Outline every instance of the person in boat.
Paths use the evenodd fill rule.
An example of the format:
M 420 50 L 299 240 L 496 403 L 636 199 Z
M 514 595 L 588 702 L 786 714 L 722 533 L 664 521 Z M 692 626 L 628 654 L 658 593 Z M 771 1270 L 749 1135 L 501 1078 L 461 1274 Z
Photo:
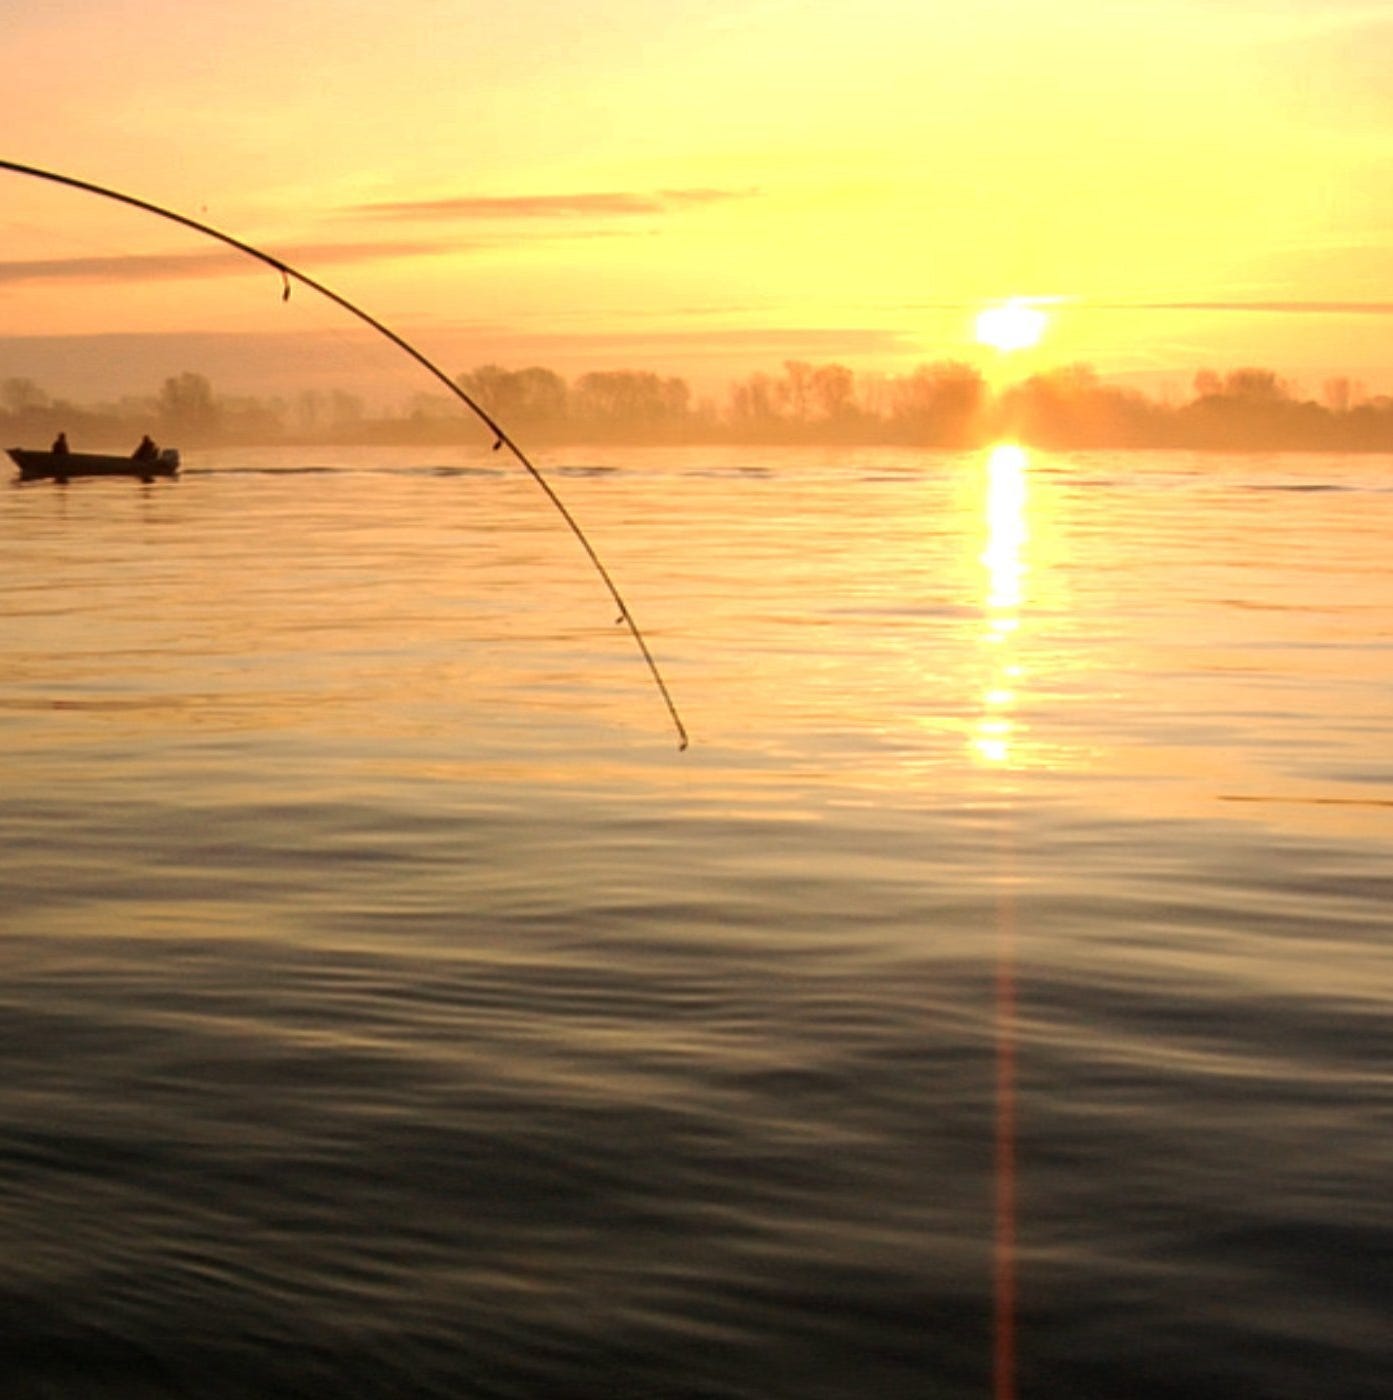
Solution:
M 155 461 L 159 455 L 159 450 L 156 444 L 148 435 L 144 435 L 132 455 L 133 460 L 141 462 Z
M 53 442 L 50 451 L 56 455 L 67 455 L 71 452 L 65 431 L 60 431 L 56 438 Z

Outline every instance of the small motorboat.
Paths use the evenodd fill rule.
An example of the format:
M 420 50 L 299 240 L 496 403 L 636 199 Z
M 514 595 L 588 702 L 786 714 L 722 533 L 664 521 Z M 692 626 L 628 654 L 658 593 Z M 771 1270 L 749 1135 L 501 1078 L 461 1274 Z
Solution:
M 42 480 L 47 479 L 63 485 L 71 478 L 101 476 L 120 476 L 133 477 L 145 482 L 177 476 L 181 464 L 177 449 L 162 449 L 155 456 L 144 457 L 12 448 L 7 453 L 18 467 L 20 481 Z

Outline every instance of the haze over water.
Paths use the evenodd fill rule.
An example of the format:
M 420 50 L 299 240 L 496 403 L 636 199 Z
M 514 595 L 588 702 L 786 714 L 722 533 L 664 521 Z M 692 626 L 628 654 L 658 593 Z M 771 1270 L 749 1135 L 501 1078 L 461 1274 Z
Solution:
M 1387 1393 L 1393 1238 L 1388 939 L 1393 835 L 1393 483 L 1384 457 L 737 449 L 556 451 L 543 464 L 598 546 L 650 638 L 694 738 L 684 755 L 596 578 L 534 485 L 493 458 L 432 447 L 191 453 L 177 485 L 94 482 L 5 490 L 0 718 L 5 775 L 0 1066 L 0 1375 L 5 1395 L 768 1397 L 1371 1397 Z

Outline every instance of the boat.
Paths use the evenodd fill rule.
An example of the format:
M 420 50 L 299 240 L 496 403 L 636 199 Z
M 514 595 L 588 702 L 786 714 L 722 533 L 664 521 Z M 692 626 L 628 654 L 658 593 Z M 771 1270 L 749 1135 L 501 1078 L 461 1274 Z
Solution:
M 45 450 L 10 448 L 8 454 L 18 467 L 20 481 L 49 479 L 63 485 L 71 478 L 101 476 L 130 476 L 145 482 L 177 476 L 181 464 L 177 449 L 161 449 L 155 457 L 137 458 L 129 456 L 74 452 L 57 453 Z

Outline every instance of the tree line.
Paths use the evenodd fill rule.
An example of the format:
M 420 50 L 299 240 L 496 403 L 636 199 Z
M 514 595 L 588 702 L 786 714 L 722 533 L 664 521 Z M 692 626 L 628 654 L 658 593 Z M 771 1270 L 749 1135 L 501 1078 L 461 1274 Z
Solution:
M 1314 400 L 1269 369 L 1200 370 L 1188 398 L 1155 397 L 1105 381 L 1089 365 L 1071 365 L 1031 376 L 993 393 L 976 367 L 955 360 L 924 364 L 904 375 L 856 373 L 841 364 L 788 361 L 775 373 L 755 373 L 730 385 L 724 402 L 694 396 L 686 380 L 637 370 L 590 371 L 569 381 L 549 368 L 484 365 L 458 375 L 456 383 L 500 423 L 533 441 L 706 442 L 892 444 L 971 449 L 1006 437 L 1044 448 L 1131 448 L 1393 450 L 1393 397 L 1368 395 L 1346 376 L 1329 379 Z M 53 396 L 29 378 L 0 380 L 0 426 L 14 443 L 34 443 L 61 430 L 87 446 L 118 443 L 147 432 L 183 446 L 215 443 L 460 442 L 478 440 L 478 424 L 457 400 L 443 393 L 417 395 L 393 411 L 369 411 L 361 397 L 346 392 L 307 390 L 289 397 L 221 396 L 203 374 L 189 371 L 165 379 L 157 393 L 86 406 Z

